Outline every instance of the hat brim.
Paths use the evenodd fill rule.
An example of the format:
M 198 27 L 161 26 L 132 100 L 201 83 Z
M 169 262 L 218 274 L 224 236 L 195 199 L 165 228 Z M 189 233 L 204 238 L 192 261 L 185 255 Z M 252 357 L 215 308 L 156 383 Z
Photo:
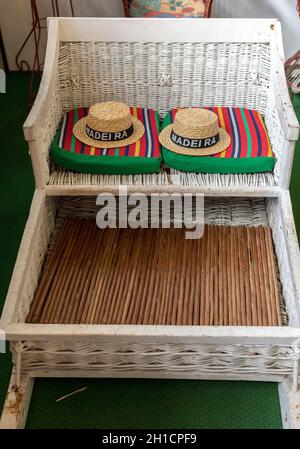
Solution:
M 223 128 L 219 128 L 220 139 L 218 143 L 212 147 L 204 149 L 202 148 L 186 148 L 178 145 L 174 143 L 171 139 L 171 135 L 173 127 L 173 124 L 169 125 L 160 133 L 159 138 L 161 145 L 172 152 L 184 155 L 195 156 L 201 157 L 204 156 L 208 156 L 218 154 L 226 150 L 230 146 L 231 142 L 231 138 L 227 132 Z
M 86 128 L 88 117 L 86 116 L 80 120 L 74 125 L 73 129 L 73 133 L 76 138 L 83 143 L 92 147 L 105 149 L 108 148 L 121 148 L 135 143 L 140 140 L 143 136 L 145 132 L 145 128 L 141 121 L 136 118 L 137 117 L 132 116 L 132 121 L 134 129 L 133 134 L 129 138 L 118 141 L 101 141 L 95 140 L 91 138 L 86 135 Z

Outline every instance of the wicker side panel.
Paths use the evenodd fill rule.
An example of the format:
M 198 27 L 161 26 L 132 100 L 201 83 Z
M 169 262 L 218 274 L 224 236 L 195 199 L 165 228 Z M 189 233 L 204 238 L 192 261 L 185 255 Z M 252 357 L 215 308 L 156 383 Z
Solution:
M 232 106 L 256 109 L 265 115 L 268 104 L 268 91 L 270 84 L 270 48 L 269 44 L 253 43 L 146 43 L 139 42 L 133 43 L 77 42 L 75 43 L 61 43 L 59 59 L 59 78 L 63 110 L 81 106 L 88 106 L 98 101 L 115 100 L 142 107 L 152 108 L 158 111 L 162 118 L 173 107 L 202 106 Z
M 50 166 L 50 160 L 49 149 L 56 133 L 63 116 L 63 112 L 62 105 L 60 88 L 58 76 L 58 72 L 56 74 L 50 94 L 48 110 L 47 114 L 44 115 L 42 122 L 39 128 L 40 130 L 40 137 L 38 140 L 38 149 L 41 153 L 40 161 L 42 165 L 41 169 L 43 170 L 46 180 L 50 179 L 49 178 Z
M 265 120 L 273 151 L 274 151 L 277 161 L 274 170 L 274 180 L 276 184 L 278 184 L 280 173 L 286 169 L 283 164 L 284 164 L 282 156 L 284 151 L 287 151 L 285 138 L 281 126 L 279 116 L 276 106 L 274 91 L 270 89 L 268 105 L 268 110 L 266 115 Z
M 298 314 L 295 288 L 291 274 L 290 264 L 292 263 L 289 257 L 287 249 L 287 245 L 285 237 L 285 225 L 283 222 L 281 214 L 280 205 L 278 201 L 274 199 L 269 199 L 267 204 L 268 210 L 268 216 L 271 228 L 272 226 L 273 237 L 277 258 L 279 273 L 282 287 L 282 291 L 285 301 L 284 308 L 288 316 L 289 326 L 299 326 Z
M 19 323 L 23 323 L 28 315 L 31 303 L 34 297 L 35 292 L 39 282 L 40 276 L 45 260 L 52 234 L 55 228 L 55 219 L 57 204 L 56 200 L 46 199 L 44 207 L 41 213 L 34 239 L 30 244 L 29 255 L 27 266 L 26 274 L 23 279 L 20 291 L 18 305 L 16 312 L 15 321 Z
M 224 376 L 229 375 L 264 375 L 291 376 L 293 372 L 293 348 L 278 346 L 228 345 L 175 344 L 162 341 L 151 344 L 140 344 L 129 342 L 120 342 L 104 341 L 98 344 L 86 343 L 76 341 L 71 343 L 61 342 L 33 342 L 13 343 L 11 347 L 15 364 L 17 360 L 17 355 L 21 353 L 21 360 L 22 372 L 69 372 L 79 370 L 83 370 L 88 373 L 97 372 L 102 376 L 114 374 L 121 376 L 129 372 L 153 374 L 163 371 L 166 375 L 174 373 L 188 375 L 207 375 L 220 374 Z

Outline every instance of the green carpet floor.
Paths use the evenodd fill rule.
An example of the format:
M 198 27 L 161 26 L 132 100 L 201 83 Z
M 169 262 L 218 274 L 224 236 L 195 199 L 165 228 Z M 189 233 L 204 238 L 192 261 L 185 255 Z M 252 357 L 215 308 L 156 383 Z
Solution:
M 248 428 L 281 428 L 281 420 L 279 402 L 276 384 L 236 382 L 168 381 L 136 380 L 54 380 L 45 379 L 36 381 L 27 424 L 28 428 L 197 428 Z M 2 226 L 0 230 L 1 265 L 0 276 L 0 310 L 3 305 L 34 190 L 34 185 L 28 149 L 24 141 L 21 126 L 27 114 L 27 99 L 28 77 L 23 74 L 11 73 L 7 80 L 7 94 L 0 96 L 0 106 L 1 114 L 0 127 L 2 162 L 0 166 L 0 193 Z M 291 191 L 297 227 L 300 231 L 300 203 L 299 199 L 300 179 L 297 172 L 300 168 L 300 156 L 297 152 Z M 11 370 L 11 359 L 8 355 L 0 355 L 0 408 L 1 410 Z M 56 399 L 77 389 L 88 385 L 87 391 L 56 404 Z M 295 98 L 295 104 L 300 117 L 300 98 Z

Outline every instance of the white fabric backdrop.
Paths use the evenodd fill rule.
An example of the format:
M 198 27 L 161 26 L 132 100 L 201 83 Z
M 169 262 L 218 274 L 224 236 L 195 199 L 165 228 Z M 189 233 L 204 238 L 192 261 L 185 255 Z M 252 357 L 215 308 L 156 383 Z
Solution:
M 270 18 L 280 18 L 283 27 L 286 53 L 288 57 L 300 48 L 300 19 L 297 13 L 297 0 L 214 0 L 213 7 L 213 17 L 233 17 L 240 18 L 244 17 L 255 18 L 263 17 Z M 94 15 L 117 16 L 122 13 L 119 0 L 90 0 L 86 1 L 78 0 L 74 0 L 75 7 L 78 15 L 85 16 Z
M 296 0 L 214 0 L 213 13 L 213 17 L 256 17 L 279 18 L 282 22 L 284 34 L 284 40 L 287 58 L 300 48 L 300 19 L 296 11 Z M 30 17 L 29 0 L 0 0 L 0 24 L 4 38 L 9 61 L 11 69 L 15 68 L 14 60 L 18 49 L 26 35 L 30 27 Z M 121 16 L 123 13 L 121 0 L 73 0 L 77 16 Z M 41 9 L 41 13 L 45 16 L 50 14 L 49 6 L 50 0 L 38 0 Z M 69 15 L 69 0 L 58 0 L 61 7 L 61 15 Z M 30 60 L 32 52 L 32 48 L 30 45 L 26 50 L 24 56 Z M 42 44 L 45 45 L 45 38 Z
M 297 10 L 297 0 L 214 0 L 213 15 L 216 17 L 234 17 L 238 18 L 242 17 L 255 18 L 279 18 L 282 24 L 286 56 L 288 57 L 295 53 L 300 47 L 300 19 Z

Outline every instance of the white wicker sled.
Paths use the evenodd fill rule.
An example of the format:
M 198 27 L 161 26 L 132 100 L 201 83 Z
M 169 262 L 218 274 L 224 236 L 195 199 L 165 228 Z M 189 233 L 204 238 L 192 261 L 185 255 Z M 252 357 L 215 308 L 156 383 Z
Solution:
M 14 369 L 1 423 L 1 427 L 23 427 L 25 423 L 34 377 L 128 377 L 249 380 L 282 382 L 281 394 L 286 426 L 297 426 L 294 414 L 287 416 L 292 393 L 298 389 L 300 349 L 300 257 L 289 192 L 289 186 L 295 146 L 299 131 L 299 126 L 290 101 L 284 73 L 284 60 L 280 24 L 274 20 L 200 20 L 78 19 L 50 19 L 46 64 L 37 100 L 24 126 L 25 136 L 29 144 L 37 187 L 1 320 L 13 354 Z M 91 213 L 84 197 L 106 192 L 118 193 L 120 184 L 128 185 L 128 192 L 198 192 L 215 198 L 218 214 L 207 213 L 207 221 L 235 226 L 242 223 L 248 225 L 268 224 L 272 228 L 285 309 L 288 319 L 288 326 L 263 328 L 237 327 L 58 325 L 25 323 L 39 280 L 40 274 L 65 196 L 77 197 L 71 209 L 87 216 Z M 111 176 L 76 174 L 53 166 L 49 160 L 49 148 L 64 112 L 74 107 L 84 106 L 110 99 L 119 100 L 142 107 L 150 107 L 159 111 L 161 118 L 174 106 L 237 106 L 257 109 L 263 114 L 277 159 L 274 173 L 250 175 L 200 175 L 179 173 L 162 169 L 160 174 L 137 176 Z

